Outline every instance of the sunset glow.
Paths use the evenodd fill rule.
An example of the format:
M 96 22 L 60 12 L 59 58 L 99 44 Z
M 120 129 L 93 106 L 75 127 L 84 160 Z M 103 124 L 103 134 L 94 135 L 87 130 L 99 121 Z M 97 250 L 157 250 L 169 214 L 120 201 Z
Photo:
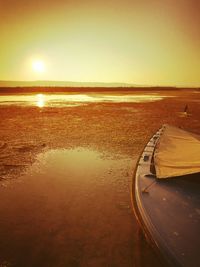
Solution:
M 41 60 L 34 60 L 32 63 L 32 67 L 33 71 L 37 73 L 41 73 L 45 72 L 45 65 L 43 61 Z
M 26 0 L 20 0 L 16 2 L 1 1 L 0 8 L 0 29 L 1 33 L 0 54 L 0 80 L 20 80 L 27 81 L 40 79 L 58 81 L 93 82 L 122 82 L 140 85 L 200 86 L 200 31 L 199 27 L 200 23 L 199 11 L 200 7 L 200 2 L 196 0 L 176 1 L 172 0 L 160 1 L 149 1 L 145 0 L 139 1 L 93 1 L 60 1 L 46 0 L 39 2 L 29 1 L 28 6 Z M 38 59 L 32 66 L 32 71 L 27 69 L 26 62 L 34 55 L 38 54 L 49 60 L 48 68 L 45 72 L 45 62 Z
M 199 181 L 200 145 L 200 0 L 37 0 L 0 0 L 0 171 L 0 267 L 129 267 L 200 266 L 199 248 L 200 244 L 200 185 Z

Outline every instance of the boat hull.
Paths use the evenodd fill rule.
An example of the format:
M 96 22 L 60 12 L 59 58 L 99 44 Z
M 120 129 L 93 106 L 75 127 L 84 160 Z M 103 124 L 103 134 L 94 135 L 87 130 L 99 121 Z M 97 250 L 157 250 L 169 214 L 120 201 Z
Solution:
M 153 155 L 156 144 L 163 130 L 162 127 L 151 139 L 146 146 L 138 162 L 135 174 L 133 188 L 133 195 L 135 210 L 145 232 L 153 243 L 159 250 L 169 264 L 173 266 L 200 266 L 199 247 L 200 249 L 200 186 L 200 174 L 192 175 L 189 177 L 180 177 L 160 180 L 152 173 Z

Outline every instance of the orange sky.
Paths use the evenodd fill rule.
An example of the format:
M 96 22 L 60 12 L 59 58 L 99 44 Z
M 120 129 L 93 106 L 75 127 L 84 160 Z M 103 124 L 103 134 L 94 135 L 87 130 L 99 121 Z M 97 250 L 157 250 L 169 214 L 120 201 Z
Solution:
M 0 1 L 0 80 L 52 80 L 90 82 L 123 82 L 144 85 L 200 86 L 200 0 L 156 0 L 92 1 L 43 0 L 38 1 L 22 0 L 15 1 L 14 0 Z M 45 71 L 37 71 L 32 66 L 37 59 L 45 64 Z

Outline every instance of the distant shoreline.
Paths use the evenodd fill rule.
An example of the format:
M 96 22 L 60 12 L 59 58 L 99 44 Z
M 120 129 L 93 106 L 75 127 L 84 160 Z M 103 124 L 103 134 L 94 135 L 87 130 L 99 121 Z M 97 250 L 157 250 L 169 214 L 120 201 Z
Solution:
M 174 91 L 191 90 L 200 91 L 200 88 L 189 88 L 183 87 L 185 88 L 173 87 L 66 87 L 54 86 L 56 87 L 50 86 L 25 86 L 21 87 L 0 87 L 0 94 L 3 93 L 3 94 L 8 93 L 55 93 L 76 92 L 126 92 L 147 91 Z

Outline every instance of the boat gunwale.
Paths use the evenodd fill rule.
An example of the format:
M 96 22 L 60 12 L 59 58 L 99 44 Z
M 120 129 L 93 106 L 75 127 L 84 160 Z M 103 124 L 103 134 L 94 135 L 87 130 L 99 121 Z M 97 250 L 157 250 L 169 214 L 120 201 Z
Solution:
M 164 254 L 164 250 L 163 247 L 159 246 L 159 245 L 153 237 L 153 236 L 149 228 L 155 229 L 155 233 L 157 231 L 153 225 L 154 224 L 148 223 L 148 219 L 144 220 L 144 216 L 142 216 L 141 210 L 143 209 L 139 199 L 139 194 L 136 182 L 137 182 L 137 175 L 139 165 L 140 167 L 140 162 L 144 153 L 145 153 L 145 149 L 149 146 L 148 145 L 154 137 L 155 136 L 160 132 L 162 133 L 162 129 L 164 129 L 163 125 L 162 127 L 158 129 L 144 146 L 142 151 L 139 156 L 133 173 L 131 191 L 131 199 L 133 210 L 133 211 L 140 226 L 148 242 L 153 249 L 158 259 L 162 264 L 163 265 L 167 267 L 172 266 L 180 266 L 177 261 L 169 255 L 169 251 L 166 256 L 166 250 Z M 153 147 L 153 149 L 151 153 L 151 159 L 152 159 L 156 146 L 156 144 L 160 138 L 160 134 L 156 142 Z M 144 213 L 143 211 L 143 215 L 145 215 Z M 150 162 L 149 167 L 151 164 Z M 147 226 L 150 225 L 150 227 Z

